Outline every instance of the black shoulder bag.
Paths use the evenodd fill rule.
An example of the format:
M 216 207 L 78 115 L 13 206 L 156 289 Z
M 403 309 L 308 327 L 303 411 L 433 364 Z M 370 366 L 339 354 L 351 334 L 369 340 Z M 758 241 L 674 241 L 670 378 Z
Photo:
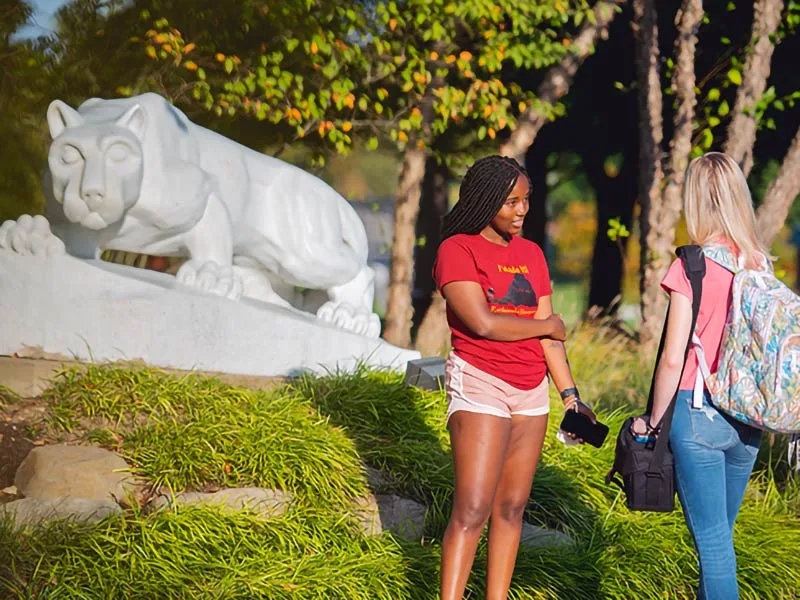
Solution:
M 606 478 L 606 484 L 615 483 L 625 492 L 627 508 L 636 511 L 671 512 L 675 505 L 675 493 L 673 456 L 669 444 L 669 434 L 677 396 L 677 389 L 660 423 L 660 431 L 655 441 L 637 442 L 632 433 L 632 424 L 635 417 L 628 418 L 622 426 L 617 439 L 614 463 Z M 705 274 L 705 261 L 701 246 L 690 245 L 677 248 L 677 255 L 682 261 L 685 272 L 691 284 L 693 296 L 692 311 L 692 325 L 690 331 L 694 333 L 702 292 L 702 281 Z M 652 415 L 654 397 L 655 367 L 649 394 L 646 416 Z M 656 360 L 656 369 L 664 349 L 668 320 L 668 315 L 663 330 Z M 684 365 L 681 372 L 681 378 L 692 341 L 691 332 L 684 357 Z

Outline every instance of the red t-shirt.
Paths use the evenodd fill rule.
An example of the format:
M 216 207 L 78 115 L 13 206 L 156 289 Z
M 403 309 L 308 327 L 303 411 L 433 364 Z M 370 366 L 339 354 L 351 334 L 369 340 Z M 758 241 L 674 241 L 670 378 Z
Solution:
M 542 250 L 534 243 L 515 235 L 507 247 L 491 242 L 481 235 L 457 234 L 447 239 L 439 247 L 433 275 L 439 289 L 454 281 L 473 281 L 480 284 L 491 311 L 531 319 L 536 315 L 539 299 L 552 294 L 548 268 Z M 513 387 L 523 390 L 533 389 L 541 383 L 547 372 L 542 345 L 538 338 L 509 342 L 492 340 L 476 336 L 447 306 L 447 319 L 451 330 L 453 351 L 472 366 L 501 379 Z

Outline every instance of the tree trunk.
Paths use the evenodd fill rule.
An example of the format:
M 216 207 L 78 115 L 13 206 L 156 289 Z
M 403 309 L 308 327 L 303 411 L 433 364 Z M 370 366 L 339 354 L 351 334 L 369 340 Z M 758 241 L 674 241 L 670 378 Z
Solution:
M 547 187 L 547 157 L 552 148 L 549 144 L 540 142 L 531 146 L 526 153 L 522 163 L 526 168 L 530 181 L 531 188 L 530 207 L 523 225 L 523 236 L 539 245 L 542 249 L 546 251 L 547 203 L 548 192 Z
M 624 4 L 624 0 L 599 0 L 593 9 L 594 23 L 587 20 L 579 33 L 572 41 L 573 52 L 567 56 L 558 64 L 549 69 L 537 92 L 538 99 L 547 104 L 554 104 L 567 93 L 576 72 L 587 57 L 591 55 L 598 39 L 604 39 L 608 34 L 608 28 L 613 20 L 620 5 Z M 516 128 L 505 143 L 501 146 L 500 153 L 505 156 L 515 158 L 520 164 L 524 163 L 526 153 L 541 128 L 549 120 L 546 115 L 536 110 L 531 109 L 524 112 L 520 117 Z
M 661 298 L 664 298 L 660 288 L 660 283 L 671 261 L 675 235 L 675 229 L 679 222 L 682 208 L 682 188 L 691 152 L 696 100 L 695 81 L 695 52 L 697 41 L 697 31 L 701 24 L 703 15 L 702 0 L 684 0 L 679 17 L 679 28 L 676 46 L 677 59 L 671 86 L 675 92 L 677 105 L 674 117 L 674 129 L 672 139 L 670 143 L 669 164 L 656 226 L 651 227 L 651 232 L 658 236 L 657 253 L 649 252 L 653 261 L 650 266 L 653 277 L 651 281 Z
M 785 156 L 778 174 L 769 187 L 757 214 L 757 224 L 759 234 L 763 242 L 769 246 L 774 242 L 787 217 L 792 204 L 800 193 L 800 127 L 797 132 Z
M 400 347 L 410 347 L 411 341 L 412 308 L 411 299 L 413 276 L 413 259 L 416 242 L 415 228 L 420 205 L 422 185 L 425 173 L 426 151 L 410 143 L 404 153 L 404 160 L 395 203 L 393 240 L 391 254 L 390 278 L 383 336 L 386 341 Z
M 669 250 L 661 247 L 663 241 L 658 230 L 661 199 L 661 185 L 663 178 L 661 159 L 663 136 L 662 105 L 662 93 L 660 80 L 657 14 L 654 0 L 633 0 L 634 30 L 636 42 L 636 55 L 640 141 L 640 172 L 639 187 L 641 246 L 641 276 L 640 281 L 642 316 L 640 331 L 644 348 L 649 351 L 659 336 L 663 318 L 665 302 L 659 287 L 658 272 L 653 262 L 651 253 L 659 254 Z
M 771 68 L 771 60 L 775 46 L 773 37 L 780 23 L 784 4 L 783 0 L 756 0 L 754 7 L 754 17 L 749 52 L 745 62 L 742 77 L 742 83 L 739 87 L 728 130 L 728 136 L 723 150 L 740 164 L 746 177 L 753 167 L 753 148 L 756 138 L 757 124 L 754 114 L 754 107 L 764 93 Z
M 637 168 L 626 159 L 619 173 L 613 179 L 607 175 L 604 166 L 604 157 L 599 153 L 583 153 L 583 162 L 589 181 L 595 191 L 597 208 L 597 233 L 593 248 L 588 307 L 593 312 L 599 308 L 602 314 L 615 314 L 621 299 L 625 263 L 618 244 L 610 240 L 606 233 L 609 219 L 618 218 L 630 231 L 632 223 L 637 186 Z M 623 252 L 627 241 L 623 239 Z
M 449 337 L 450 332 L 446 317 L 446 304 L 444 299 L 438 292 L 434 292 L 431 304 L 426 312 L 419 329 L 415 345 L 415 349 L 419 351 L 423 356 L 435 356 L 444 353 L 448 348 L 450 341 Z
M 425 242 L 416 247 L 415 256 L 414 290 L 417 295 L 412 300 L 414 313 L 413 318 L 413 326 L 418 328 L 432 301 L 432 297 L 436 290 L 432 272 L 440 240 L 441 221 L 448 208 L 448 185 L 450 174 L 446 165 L 441 164 L 433 157 L 429 157 L 427 161 L 416 231 L 417 238 Z

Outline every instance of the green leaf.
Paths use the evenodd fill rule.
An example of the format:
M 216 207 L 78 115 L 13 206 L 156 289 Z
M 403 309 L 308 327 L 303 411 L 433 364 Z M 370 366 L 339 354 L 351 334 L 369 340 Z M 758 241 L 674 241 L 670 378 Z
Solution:
M 737 68 L 733 68 L 728 71 L 727 76 L 730 81 L 737 86 L 742 84 L 742 74 Z
M 719 99 L 720 97 L 720 92 L 719 88 L 714 88 L 710 89 L 707 95 L 707 99 L 710 101 L 715 101 Z
M 224 68 L 226 72 L 226 73 L 231 74 L 233 70 L 234 66 L 234 62 L 232 58 L 228 57 L 226 57 L 224 63 Z
M 727 115 L 730 111 L 729 103 L 725 100 L 723 100 L 718 108 L 718 115 L 722 116 L 723 117 Z
M 715 127 L 719 125 L 721 121 L 718 117 L 714 116 L 710 116 L 708 120 L 708 124 L 711 128 Z
M 299 40 L 294 38 L 291 38 L 286 40 L 286 47 L 288 51 L 288 52 L 292 52 L 299 46 L 300 42 Z
M 370 151 L 373 151 L 377 149 L 379 145 L 379 142 L 377 137 L 372 137 L 367 140 L 367 141 L 365 145 L 366 149 Z
M 487 132 L 487 127 L 483 125 L 479 127 L 477 134 L 477 136 L 479 140 L 483 140 L 486 136 Z
M 712 131 L 708 127 L 702 131 L 703 138 L 701 144 L 703 148 L 708 149 L 712 146 L 714 138 Z

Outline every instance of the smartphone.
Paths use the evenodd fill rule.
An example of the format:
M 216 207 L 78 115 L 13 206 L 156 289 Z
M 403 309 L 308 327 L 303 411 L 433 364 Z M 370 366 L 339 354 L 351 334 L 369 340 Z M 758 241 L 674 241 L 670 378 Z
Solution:
M 586 442 L 597 448 L 601 447 L 608 434 L 609 430 L 608 426 L 599 422 L 593 423 L 590 418 L 582 413 L 572 410 L 567 410 L 559 427 L 564 431 L 575 435 Z

